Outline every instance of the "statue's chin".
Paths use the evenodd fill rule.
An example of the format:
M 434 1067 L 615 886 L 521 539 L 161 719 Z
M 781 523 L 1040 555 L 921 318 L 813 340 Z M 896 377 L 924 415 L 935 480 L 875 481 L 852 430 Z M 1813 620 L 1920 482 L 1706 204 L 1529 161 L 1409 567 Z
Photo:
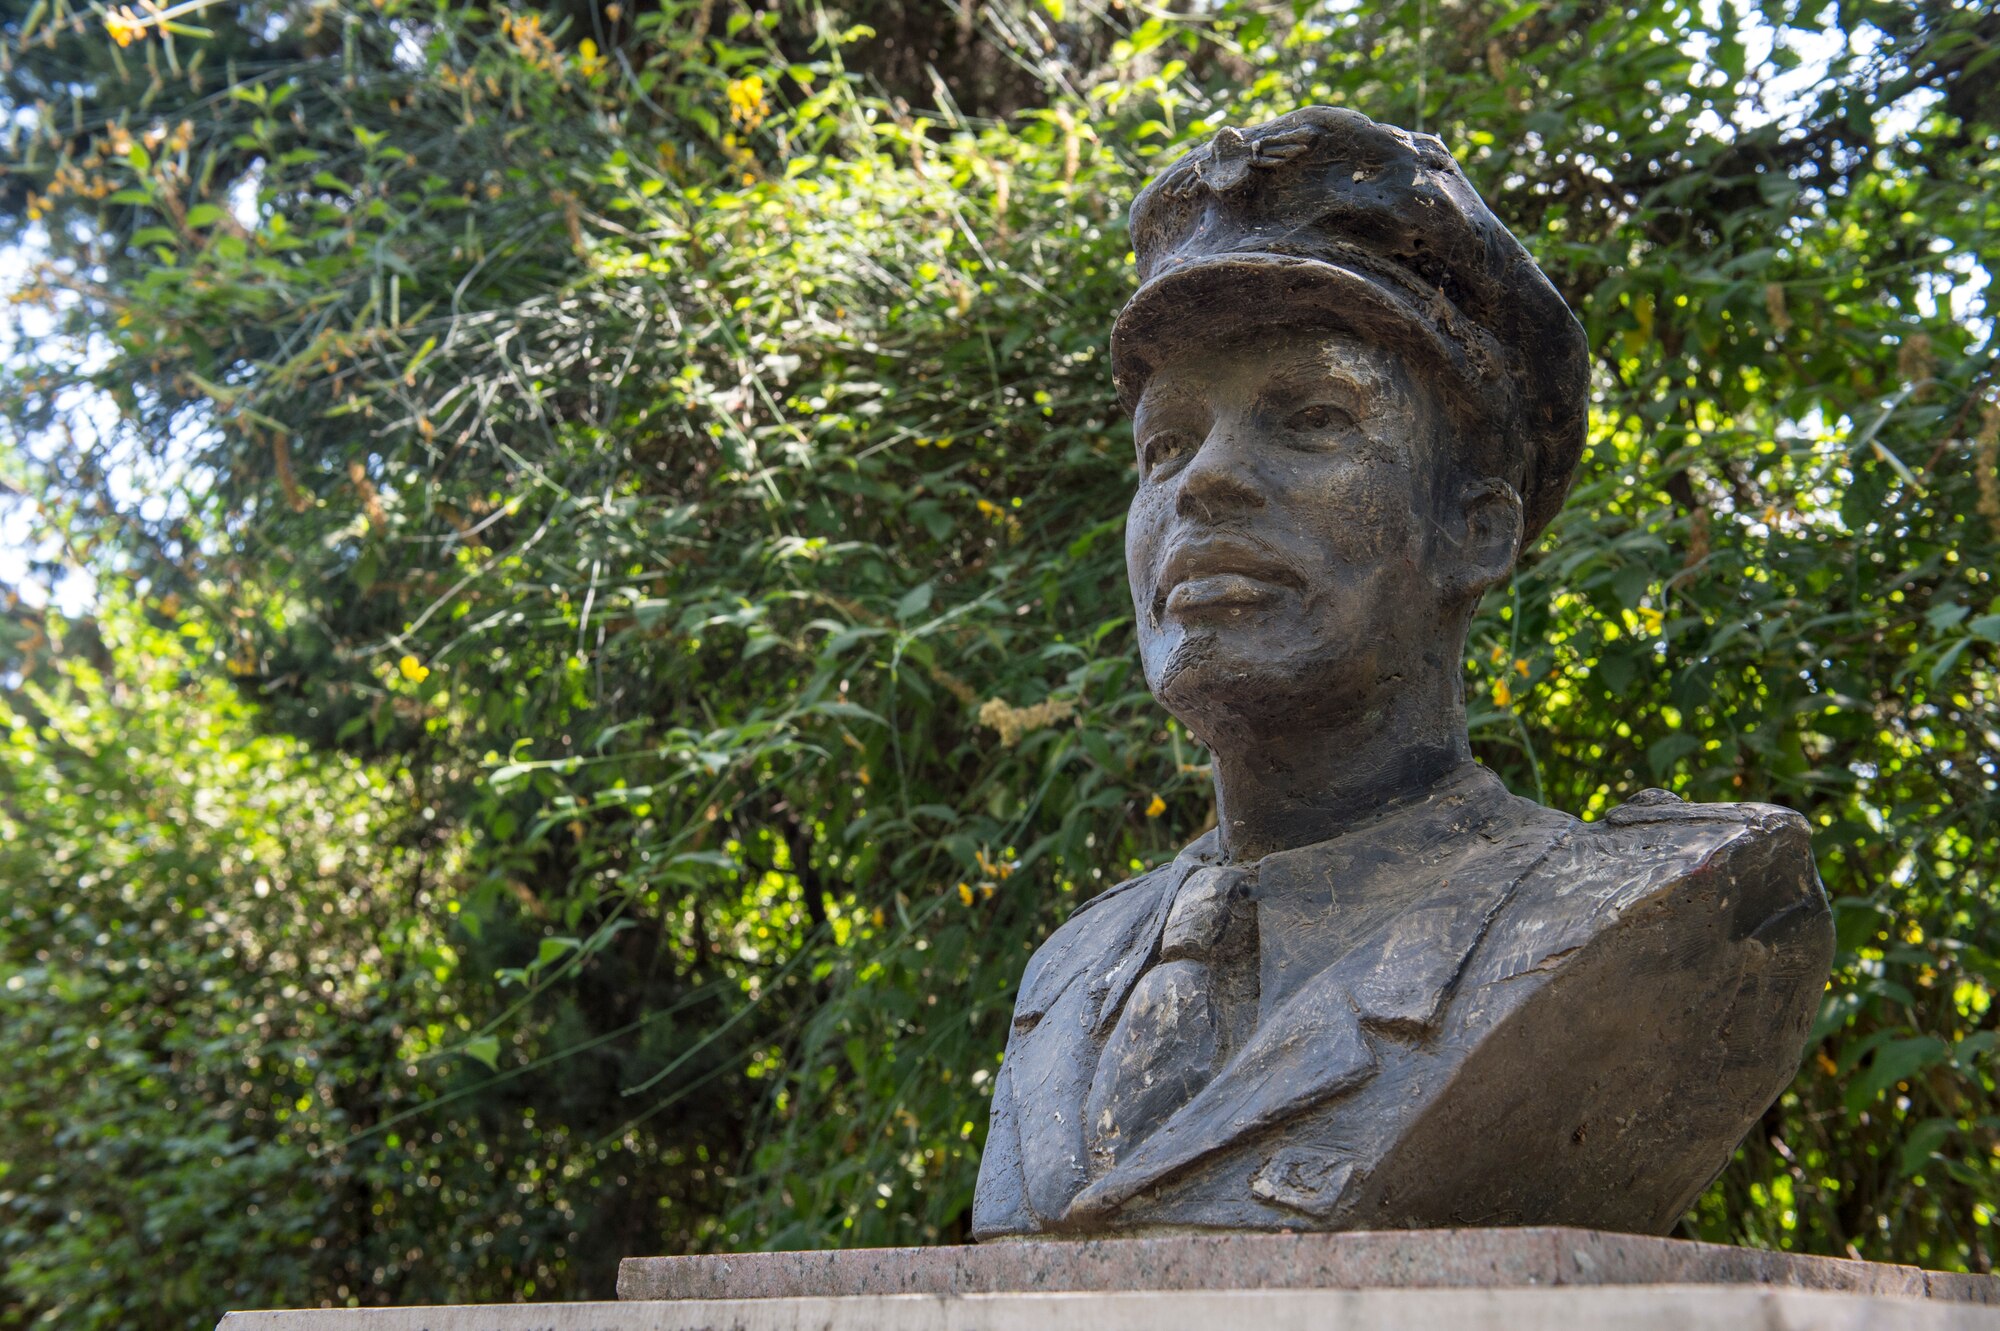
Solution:
M 1408 694 L 1419 671 L 1351 641 L 1331 643 L 1322 638 L 1279 640 L 1270 635 L 1191 633 L 1143 653 L 1148 685 L 1159 703 L 1212 749 L 1299 739 L 1310 733 L 1329 733 L 1392 709 L 1398 697 Z
M 1281 736 L 1295 729 L 1310 708 L 1306 705 L 1304 681 L 1267 661 L 1248 660 L 1212 652 L 1190 653 L 1175 652 L 1151 684 L 1156 700 L 1211 749 Z

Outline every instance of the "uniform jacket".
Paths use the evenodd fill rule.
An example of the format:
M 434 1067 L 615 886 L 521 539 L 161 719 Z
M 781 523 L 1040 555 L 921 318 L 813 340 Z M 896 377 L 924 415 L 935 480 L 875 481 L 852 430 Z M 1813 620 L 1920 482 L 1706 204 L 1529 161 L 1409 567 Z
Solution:
M 1589 824 L 1510 795 L 1488 771 L 1471 764 L 1419 800 L 1387 810 L 1330 841 L 1266 857 L 1254 867 L 1254 939 L 1212 982 L 1237 994 L 1238 1034 L 1224 1047 L 1153 1011 L 1120 1020 L 1142 976 L 1163 966 L 1162 938 L 1220 861 L 1213 832 L 1171 862 L 1088 901 L 1036 952 L 1025 972 L 996 1092 L 973 1212 L 976 1237 L 1200 1226 L 1276 1230 L 1555 1223 L 1659 1234 L 1674 1224 L 1793 1075 L 1831 963 L 1832 929 L 1802 817 L 1760 804 L 1691 805 L 1652 790 Z M 1177 976 L 1165 971 L 1141 993 L 1173 995 Z

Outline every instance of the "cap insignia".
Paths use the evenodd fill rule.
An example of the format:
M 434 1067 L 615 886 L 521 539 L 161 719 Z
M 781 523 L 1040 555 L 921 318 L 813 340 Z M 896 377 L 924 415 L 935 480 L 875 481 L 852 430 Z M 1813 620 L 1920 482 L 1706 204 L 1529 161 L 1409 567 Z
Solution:
M 1223 127 L 1210 141 L 1206 148 L 1195 155 L 1190 173 L 1178 182 L 1172 192 L 1175 196 L 1184 198 L 1203 188 L 1218 196 L 1229 194 L 1244 185 L 1253 169 L 1271 169 L 1307 151 L 1319 133 L 1316 127 L 1306 124 L 1281 133 L 1251 137 L 1232 127 Z

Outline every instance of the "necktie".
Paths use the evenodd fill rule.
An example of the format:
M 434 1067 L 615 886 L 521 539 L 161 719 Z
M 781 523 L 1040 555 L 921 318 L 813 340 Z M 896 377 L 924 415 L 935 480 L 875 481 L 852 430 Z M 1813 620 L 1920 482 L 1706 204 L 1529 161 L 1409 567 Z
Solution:
M 1086 1106 L 1085 1136 L 1090 1174 L 1099 1175 L 1195 1095 L 1248 1037 L 1257 1013 L 1258 957 L 1253 870 L 1225 866 L 1198 869 L 1182 882 L 1161 934 L 1156 963 L 1137 981 L 1101 1055 Z

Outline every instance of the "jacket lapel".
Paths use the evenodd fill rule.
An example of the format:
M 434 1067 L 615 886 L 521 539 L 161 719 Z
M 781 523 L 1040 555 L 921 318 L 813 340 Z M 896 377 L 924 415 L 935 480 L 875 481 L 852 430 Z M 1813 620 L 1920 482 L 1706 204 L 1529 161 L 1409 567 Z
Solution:
M 1172 863 L 1134 881 L 1132 887 L 1087 903 L 1089 914 L 1072 916 L 1073 936 L 1025 985 L 1014 1032 L 1003 1066 L 1018 1135 L 1027 1205 L 1045 1225 L 1059 1219 L 1087 1178 L 1083 1134 L 1085 1103 L 1107 1031 L 1116 1020 L 1130 989 L 1154 958 L 1165 919 L 1181 881 L 1201 863 L 1202 840 L 1193 844 Z

